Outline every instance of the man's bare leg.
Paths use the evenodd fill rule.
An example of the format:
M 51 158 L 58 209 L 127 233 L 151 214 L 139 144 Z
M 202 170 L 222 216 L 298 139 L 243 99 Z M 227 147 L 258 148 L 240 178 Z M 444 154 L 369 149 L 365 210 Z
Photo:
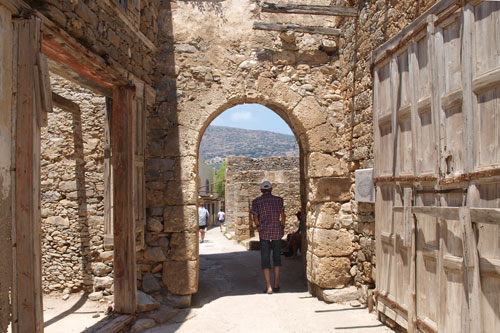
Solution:
M 205 234 L 205 230 L 204 229 L 200 229 L 200 233 L 201 243 L 205 242 L 204 241 Z
M 272 293 L 271 281 L 270 276 L 270 270 L 269 268 L 265 268 L 263 269 L 267 287 L 267 293 Z
M 274 288 L 279 288 L 279 278 L 280 270 L 280 266 L 274 266 Z

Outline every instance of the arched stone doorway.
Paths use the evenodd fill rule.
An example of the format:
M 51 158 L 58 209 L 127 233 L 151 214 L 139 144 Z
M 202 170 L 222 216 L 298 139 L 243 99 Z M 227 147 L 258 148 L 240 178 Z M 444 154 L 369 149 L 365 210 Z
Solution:
M 316 290 L 345 287 L 359 275 L 359 283 L 371 283 L 374 248 L 372 226 L 373 206 L 361 207 L 353 200 L 354 169 L 370 165 L 357 162 L 370 154 L 369 148 L 351 151 L 353 136 L 360 137 L 358 145 L 370 142 L 364 128 L 353 134 L 351 128 L 353 113 L 352 99 L 343 95 L 340 84 L 341 63 L 334 37 L 330 36 L 256 31 L 251 26 L 259 18 L 258 7 L 254 2 L 225 1 L 218 3 L 193 3 L 177 2 L 174 9 L 166 5 L 161 10 L 160 36 L 167 42 L 159 48 L 160 67 L 156 76 L 157 92 L 157 109 L 149 118 L 148 156 L 145 163 L 151 174 L 146 176 L 149 212 L 163 219 L 164 232 L 170 237 L 169 250 L 163 265 L 162 282 L 171 294 L 188 295 L 195 293 L 198 285 L 197 198 L 197 166 L 199 146 L 206 127 L 224 110 L 241 103 L 258 103 L 271 109 L 286 121 L 294 133 L 300 146 L 302 204 L 307 216 L 307 279 L 314 294 Z M 369 254 L 359 254 L 362 240 L 367 247 L 372 247 Z M 367 215 L 366 220 L 353 221 L 360 212 Z
M 285 234 L 295 232 L 299 225 L 295 215 L 298 210 L 303 210 L 306 203 L 305 187 L 301 186 L 305 181 L 304 175 L 301 171 L 300 162 L 303 156 L 299 153 L 303 150 L 294 133 L 297 133 L 290 126 L 290 121 L 285 121 L 283 117 L 289 118 L 287 113 L 280 111 L 281 116 L 276 112 L 258 103 L 239 103 L 226 109 L 217 110 L 214 120 L 204 125 L 198 147 L 198 161 L 204 160 L 203 151 L 210 152 L 209 156 L 214 157 L 215 151 L 219 151 L 219 158 L 223 156 L 226 164 L 225 196 L 217 200 L 225 201 L 224 206 L 226 210 L 226 221 L 225 225 L 232 238 L 238 241 L 248 240 L 255 235 L 255 230 L 250 213 L 250 204 L 253 199 L 261 195 L 258 185 L 265 180 L 271 181 L 273 185 L 273 194 L 283 197 L 285 201 L 285 211 L 286 217 Z M 254 130 L 255 136 L 262 131 L 262 137 L 254 141 L 250 138 L 250 142 L 243 143 L 229 133 L 225 127 L 234 125 L 225 124 L 220 129 L 216 127 L 207 134 L 208 125 L 215 125 L 220 119 L 219 115 L 224 114 L 228 120 L 229 115 L 238 116 L 237 111 L 252 115 L 248 119 L 241 123 L 242 127 L 233 129 L 239 131 Z M 199 199 L 204 203 L 208 200 L 213 200 L 214 194 L 210 199 L 203 196 L 202 186 L 204 177 L 206 177 L 208 165 L 198 167 L 200 195 Z M 239 147 L 232 153 L 217 148 L 218 143 L 227 149 L 235 145 Z M 217 139 L 221 136 L 213 133 L 220 130 L 223 138 L 222 142 Z M 273 135 L 285 135 L 278 138 L 272 136 L 265 140 L 273 131 Z M 275 143 L 282 146 L 273 148 Z M 284 153 L 281 155 L 275 153 L 280 151 Z M 281 149 L 286 146 L 286 153 Z M 245 132 L 240 133 L 244 138 Z M 290 136 L 290 140 L 285 136 Z

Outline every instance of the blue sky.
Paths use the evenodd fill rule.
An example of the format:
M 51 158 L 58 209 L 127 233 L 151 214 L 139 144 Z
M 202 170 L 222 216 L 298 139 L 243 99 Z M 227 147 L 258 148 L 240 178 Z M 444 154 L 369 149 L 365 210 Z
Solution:
M 245 129 L 270 131 L 278 133 L 293 135 L 292 131 L 282 118 L 278 116 L 275 112 L 259 104 L 241 104 L 227 110 L 217 117 L 211 124 L 212 125 L 233 127 Z

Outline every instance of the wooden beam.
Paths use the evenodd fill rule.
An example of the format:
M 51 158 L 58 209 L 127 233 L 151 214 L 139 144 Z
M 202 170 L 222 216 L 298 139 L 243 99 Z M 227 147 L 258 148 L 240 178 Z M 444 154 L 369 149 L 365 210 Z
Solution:
M 12 322 L 14 332 L 43 332 L 42 294 L 41 281 L 40 206 L 40 133 L 38 112 L 35 94 L 35 76 L 39 77 L 36 68 L 37 55 L 39 51 L 41 22 L 34 18 L 15 21 L 15 32 L 18 40 L 17 73 L 17 93 L 15 161 L 15 191 L 14 250 L 15 250 L 13 300 L 16 321 Z
M 451 207 L 429 206 L 422 206 L 418 207 L 412 207 L 411 211 L 415 214 L 423 214 L 431 216 L 442 219 L 453 220 L 459 220 L 459 207 Z M 500 225 L 500 208 L 474 208 L 470 207 L 470 214 L 472 222 L 477 223 L 487 224 Z M 393 212 L 399 212 L 401 213 L 405 211 L 405 207 L 401 206 L 393 206 Z
M 100 333 L 98 332 L 116 333 L 121 332 L 124 328 L 136 318 L 132 315 L 118 315 L 120 316 L 107 318 L 96 324 L 84 330 L 82 333 Z
M 331 28 L 318 26 L 301 26 L 294 24 L 267 23 L 261 22 L 254 22 L 253 29 L 259 30 L 278 31 L 291 31 L 307 33 L 312 34 L 320 34 L 325 35 L 340 36 L 340 30 L 335 28 Z
M 500 209 L 498 208 L 471 208 L 470 211 L 471 218 L 473 222 L 480 223 L 489 224 L 500 225 Z
M 113 105 L 111 125 L 112 165 L 114 179 L 120 180 L 113 183 L 113 207 L 114 257 L 114 300 L 116 312 L 133 314 L 136 310 L 137 304 L 135 233 L 134 192 L 134 167 L 133 163 L 134 153 L 134 131 L 135 125 L 134 121 L 135 107 L 135 89 L 128 86 L 114 88 L 113 99 Z
M 492 89 L 500 86 L 500 66 L 499 66 L 477 76 L 473 80 L 473 89 L 476 94 L 480 94 Z
M 51 89 L 50 76 L 48 68 L 46 56 L 43 53 L 39 52 L 37 61 L 38 65 L 38 71 L 40 88 L 42 107 L 42 126 L 47 126 L 47 113 L 52 112 L 52 102 Z
M 481 297 L 482 299 L 481 288 L 480 265 L 474 228 L 472 222 L 469 207 L 459 207 L 459 214 L 462 230 L 462 240 L 464 267 L 464 285 L 468 300 L 467 304 L 468 308 L 468 317 L 466 321 L 462 321 L 462 332 L 482 332 Z
M 62 96 L 61 96 L 54 92 L 52 92 L 52 99 L 53 105 L 65 111 L 73 113 L 80 113 L 80 109 L 79 105 L 68 99 Z
M 115 64 L 111 67 L 108 61 L 102 57 L 95 54 L 88 49 L 84 47 L 66 32 L 40 13 L 36 11 L 36 16 L 42 20 L 43 24 L 43 29 L 42 52 L 56 63 L 61 64 L 61 69 L 65 72 L 72 72 L 71 78 L 66 77 L 80 83 L 79 77 L 84 82 L 90 81 L 92 86 L 101 87 L 103 91 L 107 92 L 106 96 L 112 97 L 111 91 L 115 85 L 124 85 L 128 82 L 125 76 L 126 71 L 122 68 L 118 68 Z
M 356 17 L 358 16 L 357 9 L 352 7 L 336 6 L 309 5 L 299 4 L 279 4 L 264 2 L 261 11 L 264 12 L 276 13 L 291 14 L 305 14 L 318 15 L 339 16 Z

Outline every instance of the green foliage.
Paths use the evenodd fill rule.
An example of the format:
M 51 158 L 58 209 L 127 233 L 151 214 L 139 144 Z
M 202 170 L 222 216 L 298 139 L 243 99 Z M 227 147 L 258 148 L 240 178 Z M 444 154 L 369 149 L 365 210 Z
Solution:
M 227 162 L 223 162 L 220 167 L 216 174 L 216 177 L 214 187 L 216 194 L 217 192 L 218 197 L 224 197 L 225 195 L 225 176 L 226 172 Z

